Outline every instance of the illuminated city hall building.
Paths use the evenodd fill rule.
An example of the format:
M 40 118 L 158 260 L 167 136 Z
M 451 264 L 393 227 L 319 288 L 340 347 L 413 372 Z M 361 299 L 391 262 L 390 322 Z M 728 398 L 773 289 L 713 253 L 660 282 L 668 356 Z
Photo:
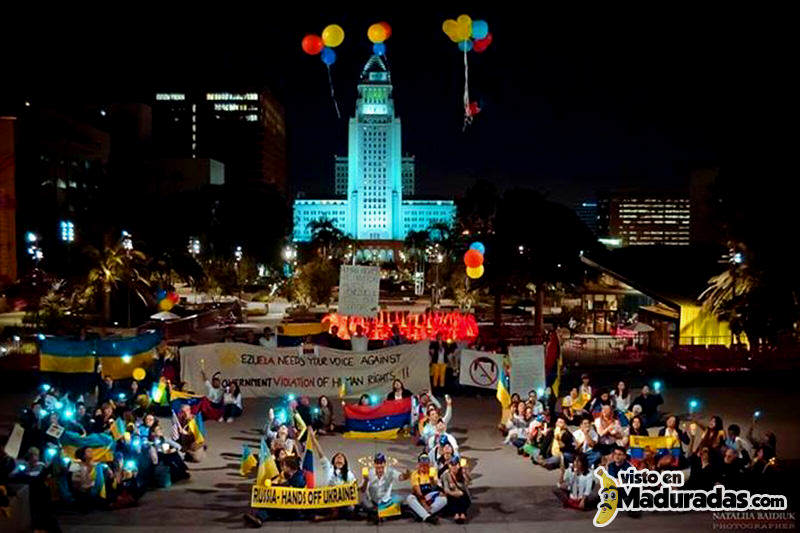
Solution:
M 395 251 L 408 232 L 424 230 L 434 223 L 452 224 L 455 214 L 455 206 L 453 200 L 432 200 L 409 198 L 415 191 L 414 157 L 402 155 L 401 122 L 395 113 L 390 74 L 383 60 L 374 54 L 364 66 L 358 88 L 355 116 L 349 119 L 348 157 L 336 156 L 334 190 L 338 197 L 323 199 L 297 198 L 294 203 L 294 241 L 311 240 L 310 222 L 324 219 L 330 220 L 337 228 L 358 241 L 363 255 L 383 260 L 393 260 Z

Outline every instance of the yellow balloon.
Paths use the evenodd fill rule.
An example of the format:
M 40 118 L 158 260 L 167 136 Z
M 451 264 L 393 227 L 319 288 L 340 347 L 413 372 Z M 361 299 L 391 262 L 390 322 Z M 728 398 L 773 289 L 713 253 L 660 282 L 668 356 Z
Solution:
M 385 27 L 378 23 L 371 25 L 368 29 L 368 39 L 373 43 L 378 43 L 382 42 L 387 39 L 386 31 Z
M 484 265 L 479 266 L 474 268 L 470 267 L 467 267 L 466 272 L 468 277 L 472 279 L 478 279 L 483 275 L 484 271 Z
M 144 379 L 146 377 L 146 373 L 144 369 L 140 367 L 138 367 L 133 370 L 132 376 L 136 381 L 140 381 Z
M 174 303 L 170 300 L 167 298 L 165 298 L 160 301 L 158 305 L 160 310 L 163 311 L 170 311 L 174 305 Z
M 342 27 L 336 24 L 331 24 L 324 29 L 322 33 L 322 39 L 324 44 L 329 47 L 337 47 L 343 42 L 344 38 L 344 31 Z
M 443 31 L 449 38 L 455 42 L 456 37 L 458 29 L 458 24 L 454 19 L 449 19 L 444 22 L 442 27 Z
M 457 35 L 458 41 L 462 41 L 470 38 L 472 32 L 471 23 L 472 25 L 472 20 L 470 16 L 463 14 L 458 17 L 456 21 L 458 26 L 458 30 Z

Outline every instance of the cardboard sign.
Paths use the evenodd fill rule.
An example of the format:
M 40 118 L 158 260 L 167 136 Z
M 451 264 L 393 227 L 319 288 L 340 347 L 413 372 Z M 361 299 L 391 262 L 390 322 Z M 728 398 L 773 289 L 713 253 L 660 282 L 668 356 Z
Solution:
M 498 354 L 467 349 L 461 350 L 459 381 L 460 385 L 465 385 L 495 390 L 502 365 L 502 354 Z
M 56 424 L 52 424 L 47 431 L 46 434 L 57 439 L 61 439 L 60 438 L 64 432 L 65 428 Z
M 526 397 L 529 391 L 533 390 L 537 391 L 544 388 L 546 382 L 544 360 L 544 345 L 528 345 L 526 346 L 512 346 L 509 350 L 509 354 L 511 363 L 510 384 L 510 394 L 518 393 L 521 397 Z
M 340 314 L 351 316 L 376 317 L 379 310 L 379 293 L 380 269 L 376 266 L 354 265 L 341 265 L 340 270 L 339 297 L 338 310 Z
M 15 423 L 11 434 L 9 437 L 4 449 L 7 455 L 15 459 L 18 458 L 24 433 L 24 428 L 19 424 Z

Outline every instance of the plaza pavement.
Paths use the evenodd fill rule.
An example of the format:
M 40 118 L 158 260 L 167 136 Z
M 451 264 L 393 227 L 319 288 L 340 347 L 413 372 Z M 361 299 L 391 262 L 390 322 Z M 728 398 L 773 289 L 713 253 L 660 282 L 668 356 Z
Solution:
M 468 524 L 460 526 L 445 518 L 437 527 L 402 518 L 377 526 L 361 521 L 338 521 L 315 523 L 304 521 L 265 524 L 263 529 L 274 532 L 297 531 L 484 531 L 501 530 L 505 533 L 536 531 L 590 531 L 593 513 L 562 509 L 552 492 L 559 472 L 545 470 L 518 456 L 513 448 L 500 446 L 501 436 L 495 428 L 500 407 L 493 397 L 455 397 L 454 416 L 450 426 L 473 469 L 473 506 Z M 167 489 L 147 492 L 136 508 L 92 513 L 88 515 L 63 515 L 61 521 L 64 531 L 85 532 L 116 531 L 136 532 L 169 531 L 183 532 L 236 530 L 247 528 L 241 516 L 247 511 L 252 480 L 241 477 L 238 472 L 242 444 L 249 444 L 256 454 L 268 401 L 260 399 L 246 401 L 244 416 L 232 424 L 207 423 L 209 455 L 201 465 L 191 465 L 192 479 Z M 778 389 L 728 388 L 711 389 L 666 391 L 666 411 L 680 411 L 691 396 L 702 400 L 701 414 L 720 414 L 726 424 L 736 422 L 746 428 L 754 405 L 764 410 L 763 426 L 776 432 L 782 459 L 800 459 L 794 410 L 776 408 L 796 401 L 798 392 Z M 398 459 L 400 468 L 412 468 L 419 448 L 406 440 L 376 442 L 344 439 L 337 435 L 320 437 L 320 442 L 328 455 L 340 450 L 346 453 L 355 474 L 359 476 L 358 458 L 371 456 L 378 450 Z M 712 515 L 697 513 L 646 513 L 638 520 L 620 513 L 608 531 L 712 531 Z M 401 493 L 409 489 L 403 482 Z

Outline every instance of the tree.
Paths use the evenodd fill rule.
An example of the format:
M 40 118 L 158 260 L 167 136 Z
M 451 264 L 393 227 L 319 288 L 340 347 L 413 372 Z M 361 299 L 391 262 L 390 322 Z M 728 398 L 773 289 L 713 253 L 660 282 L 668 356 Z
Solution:
M 338 282 L 338 270 L 334 264 L 323 258 L 319 257 L 303 265 L 292 281 L 292 298 L 305 305 L 320 304 L 327 305 L 331 300 L 334 288 Z
M 109 323 L 111 319 L 111 304 L 112 292 L 121 285 L 125 286 L 140 298 L 146 304 L 149 290 L 148 276 L 142 272 L 146 259 L 145 253 L 138 250 L 127 250 L 118 242 L 116 245 L 104 247 L 102 251 L 92 247 L 87 247 L 87 254 L 94 259 L 95 266 L 90 270 L 87 283 L 102 295 L 102 315 L 105 323 Z
M 349 244 L 345 234 L 335 226 L 331 220 L 327 219 L 318 219 L 307 223 L 311 233 L 311 237 L 310 246 L 317 252 L 318 256 L 324 259 L 335 256 L 340 256 L 344 245 Z

